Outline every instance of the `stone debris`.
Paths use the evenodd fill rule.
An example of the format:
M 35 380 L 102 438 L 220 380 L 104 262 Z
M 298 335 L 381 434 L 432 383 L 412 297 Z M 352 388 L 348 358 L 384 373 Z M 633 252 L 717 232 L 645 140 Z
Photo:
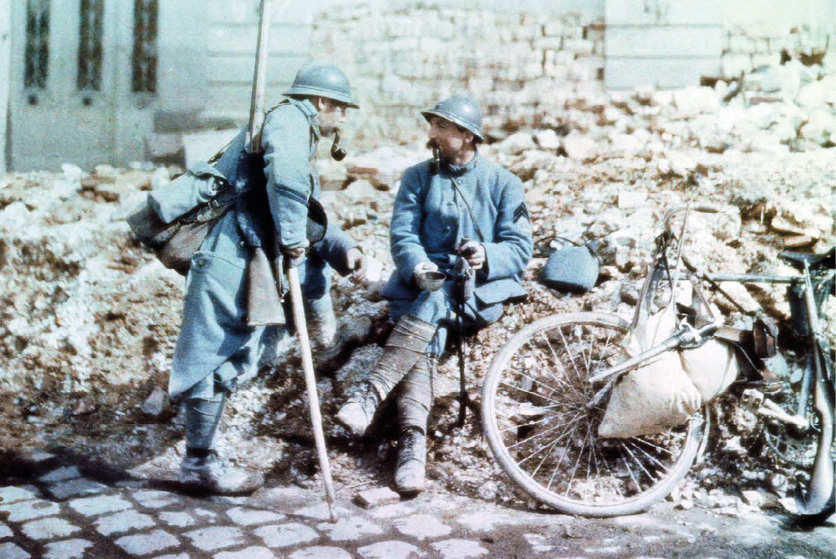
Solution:
M 378 507 L 400 501 L 400 495 L 389 488 L 384 487 L 380 488 L 376 488 L 359 492 L 354 497 L 354 502 L 366 509 Z
M 144 413 L 153 417 L 160 417 L 168 404 L 168 395 L 166 391 L 159 387 L 155 387 L 151 393 L 142 404 L 140 409 Z
M 630 317 L 664 211 L 683 202 L 709 203 L 727 210 L 720 216 L 691 215 L 689 258 L 698 269 L 710 272 L 788 273 L 775 257 L 781 248 L 824 250 L 833 245 L 834 65 L 829 59 L 807 65 L 797 56 L 753 70 L 754 55 L 735 45 L 724 57 L 724 76 L 711 85 L 675 91 L 606 92 L 586 83 L 602 45 L 602 30 L 575 20 L 515 22 L 511 33 L 500 15 L 472 27 L 493 26 L 511 52 L 521 44 L 541 55 L 532 64 L 513 69 L 519 81 L 540 72 L 521 111 L 491 111 L 481 152 L 514 172 L 524 183 L 535 237 L 535 255 L 525 279 L 529 301 L 508 308 L 500 322 L 478 333 L 468 345 L 469 391 L 478 391 L 493 354 L 522 325 L 554 313 L 594 310 Z M 59 173 L 10 173 L 0 185 L 0 437 L 12 452 L 33 447 L 66 448 L 117 469 L 149 465 L 147 478 L 175 471 L 184 451 L 178 405 L 166 403 L 165 389 L 182 309 L 183 278 L 162 266 L 130 236 L 124 218 L 150 191 L 184 169 L 173 166 L 121 169 L 101 164 L 90 174 L 68 161 Z M 274 473 L 288 487 L 264 489 L 251 499 L 220 503 L 235 507 L 228 518 L 239 527 L 253 523 L 268 548 L 309 543 L 333 532 L 284 521 L 292 514 L 318 522 L 327 519 L 327 508 L 298 487 L 318 485 L 304 395 L 298 380 L 298 352 L 291 337 L 265 359 L 262 375 L 231 397 L 218 446 L 235 463 Z M 402 144 L 356 141 L 346 161 L 317 160 L 325 189 L 322 199 L 334 219 L 382 264 L 382 278 L 393 270 L 387 237 L 393 199 L 404 169 L 428 158 L 420 116 L 392 118 L 391 130 L 404 130 Z M 686 483 L 698 482 L 703 490 L 682 488 L 671 504 L 686 512 L 702 507 L 732 515 L 770 506 L 794 487 L 793 468 L 773 465 L 768 451 L 754 452 L 757 420 L 737 410 L 733 400 L 723 408 L 722 436 Z M 434 489 L 506 504 L 528 503 L 499 470 L 472 415 L 462 430 L 455 429 L 456 360 L 447 356 L 440 361 L 429 441 L 428 476 Z M 58 514 L 62 506 L 38 498 L 58 499 L 105 530 L 110 516 L 129 512 L 136 502 L 167 530 L 201 527 L 211 521 L 192 512 L 167 510 L 179 497 L 166 491 L 138 490 L 128 500 L 107 494 L 107 485 L 73 468 L 50 469 L 38 466 L 43 496 L 15 486 L 0 490 L 0 510 L 9 522 L 33 521 Z M 386 305 L 346 279 L 335 277 L 333 294 L 340 321 L 362 326 L 361 341 L 322 366 L 320 384 L 328 440 L 346 441 L 344 432 L 330 420 L 349 384 L 363 377 L 378 358 L 387 332 Z M 561 247 L 560 236 L 579 242 L 598 240 L 603 281 L 584 297 L 567 296 L 539 285 L 535 277 L 551 251 Z M 391 482 L 392 436 L 383 420 L 378 444 L 350 441 L 331 450 L 335 479 L 346 487 L 372 480 L 382 487 Z M 739 308 L 785 320 L 789 315 L 784 286 L 744 286 L 721 284 L 734 303 L 712 290 L 708 295 L 721 313 L 740 321 Z M 437 519 L 422 527 L 419 507 L 387 504 L 390 494 L 369 506 L 372 519 L 396 519 L 400 534 L 446 534 L 448 526 Z M 371 12 L 342 6 L 333 19 L 347 23 L 345 33 L 385 37 L 400 31 Z M 397 80 L 375 95 L 402 101 L 427 83 L 405 73 L 460 72 L 428 61 L 417 70 L 400 67 Z M 225 143 L 232 130 L 210 137 L 185 139 L 186 160 L 199 160 Z M 520 88 L 511 82 L 500 84 L 485 106 L 510 108 Z M 403 35 L 398 54 L 433 52 L 419 36 Z M 473 13 L 431 9 L 440 26 L 467 21 Z M 831 306 L 825 337 L 836 344 L 836 323 Z M 375 68 L 380 46 L 370 41 L 367 65 Z M 161 144 L 156 149 L 162 159 L 181 149 Z M 358 509 L 352 505 L 339 513 L 349 519 Z M 762 476 L 742 477 L 741 471 L 770 472 Z M 571 46 L 573 57 L 550 46 Z M 378 22 L 366 30 L 359 21 Z M 572 87 L 559 86 L 573 75 Z M 475 530 L 475 520 L 460 523 Z

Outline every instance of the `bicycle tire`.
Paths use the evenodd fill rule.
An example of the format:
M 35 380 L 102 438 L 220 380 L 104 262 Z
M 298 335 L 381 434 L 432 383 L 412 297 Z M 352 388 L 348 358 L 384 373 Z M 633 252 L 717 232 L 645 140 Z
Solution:
M 667 496 L 679 483 L 693 464 L 707 429 L 703 410 L 698 411 L 684 425 L 654 436 L 623 439 L 603 439 L 596 435 L 607 399 L 587 407 L 600 385 L 593 387 L 586 379 L 595 371 L 615 364 L 620 357 L 618 341 L 628 332 L 628 323 L 616 315 L 600 313 L 574 313 L 547 317 L 524 327 L 502 347 L 489 368 L 482 391 L 482 423 L 490 448 L 505 473 L 525 492 L 539 502 L 564 513 L 596 517 L 618 516 L 640 512 Z M 562 427 L 563 432 L 548 439 L 549 443 L 536 452 L 525 450 L 529 442 Z M 548 383 L 537 373 L 543 356 L 550 355 L 555 367 L 540 367 L 550 378 Z M 547 483 L 541 472 L 546 458 L 556 462 Z M 573 453 L 574 467 L 570 474 L 560 469 L 565 457 Z M 536 467 L 522 465 L 544 449 L 549 448 Z M 573 434 L 585 426 L 587 431 L 579 446 Z M 624 454 L 629 454 L 640 471 L 637 478 Z M 619 457 L 629 471 L 628 480 L 618 465 Z M 558 473 L 572 477 L 555 484 Z M 568 412 L 576 414 L 566 423 Z M 604 344 L 596 343 L 606 335 Z M 541 339 L 539 348 L 534 338 Z M 562 388 L 557 391 L 551 382 Z

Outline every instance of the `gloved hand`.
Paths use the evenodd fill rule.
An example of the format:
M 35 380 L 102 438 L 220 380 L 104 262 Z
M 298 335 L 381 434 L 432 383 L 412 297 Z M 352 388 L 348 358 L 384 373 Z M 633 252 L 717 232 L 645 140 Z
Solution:
M 482 268 L 486 260 L 486 252 L 483 245 L 475 241 L 468 241 L 459 247 L 458 253 L 466 259 L 472 268 L 477 270 Z
M 430 271 L 438 271 L 438 266 L 434 263 L 430 261 L 426 261 L 418 264 L 414 267 L 413 272 L 413 278 L 416 278 L 420 273 Z

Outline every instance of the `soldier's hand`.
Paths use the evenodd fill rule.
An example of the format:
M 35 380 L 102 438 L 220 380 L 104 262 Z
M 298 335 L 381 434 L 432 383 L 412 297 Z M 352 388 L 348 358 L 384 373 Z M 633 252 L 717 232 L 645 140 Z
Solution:
M 355 282 L 366 283 L 372 281 L 379 281 L 382 270 L 382 265 L 375 259 L 362 253 L 360 249 L 355 247 L 349 250 L 346 256 L 348 268 L 353 271 L 349 279 Z
M 355 272 L 360 272 L 364 267 L 366 258 L 362 251 L 357 247 L 353 247 L 346 252 L 346 263 L 348 270 Z
M 282 253 L 285 257 L 289 266 L 296 267 L 303 261 L 306 251 L 309 245 L 308 241 L 305 241 L 301 246 L 292 248 L 286 247 L 281 248 Z
M 465 258 L 473 269 L 481 269 L 485 263 L 486 259 L 486 252 L 483 245 L 475 241 L 469 241 L 461 246 L 459 249 L 459 254 Z
M 427 262 L 422 262 L 416 265 L 413 271 L 413 278 L 424 272 L 431 271 L 438 271 L 438 266 L 434 263 L 430 261 L 425 261 Z

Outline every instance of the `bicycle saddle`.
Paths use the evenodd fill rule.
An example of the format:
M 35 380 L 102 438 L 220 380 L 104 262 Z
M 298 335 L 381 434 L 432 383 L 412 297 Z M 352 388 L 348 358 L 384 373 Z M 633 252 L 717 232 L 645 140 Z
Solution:
M 810 268 L 815 269 L 820 267 L 833 269 L 836 265 L 834 261 L 836 257 L 836 246 L 825 253 L 821 254 L 803 253 L 784 251 L 778 254 L 779 257 L 789 264 L 800 270 L 804 269 L 804 262 L 807 262 Z

